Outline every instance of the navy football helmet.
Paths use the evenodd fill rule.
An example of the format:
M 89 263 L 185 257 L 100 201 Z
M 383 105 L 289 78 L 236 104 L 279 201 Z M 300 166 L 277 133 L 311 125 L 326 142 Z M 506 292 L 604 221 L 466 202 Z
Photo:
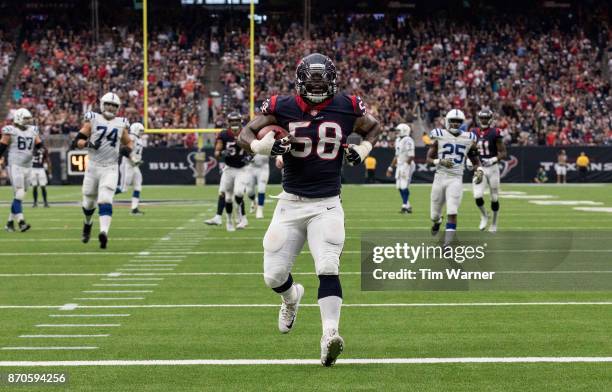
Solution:
M 227 119 L 228 125 L 231 130 L 235 133 L 239 132 L 242 128 L 242 116 L 237 112 L 232 112 L 228 114 Z
M 319 53 L 313 53 L 303 58 L 297 67 L 295 80 L 297 93 L 304 99 L 313 104 L 317 104 L 331 97 L 336 94 L 338 90 L 337 83 L 337 75 L 336 68 L 332 60 L 328 57 Z
M 481 128 L 487 128 L 491 126 L 493 122 L 493 112 L 489 109 L 483 109 L 478 112 L 477 116 L 477 120 L 478 124 Z

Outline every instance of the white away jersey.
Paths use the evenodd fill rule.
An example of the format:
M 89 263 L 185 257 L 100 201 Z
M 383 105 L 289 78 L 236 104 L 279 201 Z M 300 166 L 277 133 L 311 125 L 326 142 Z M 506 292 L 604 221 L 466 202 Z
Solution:
M 128 121 L 122 117 L 115 117 L 108 121 L 103 115 L 93 112 L 89 112 L 85 114 L 85 121 L 91 122 L 91 131 L 90 142 L 94 144 L 100 142 L 100 146 L 97 150 L 92 148 L 88 149 L 89 158 L 89 162 L 97 164 L 106 165 L 118 163 L 121 140 L 121 136 L 125 129 L 129 127 Z
M 462 132 L 456 136 L 444 129 L 436 128 L 429 133 L 433 143 L 437 143 L 438 155 L 438 159 L 452 159 L 453 165 L 450 169 L 440 165 L 436 166 L 436 172 L 454 176 L 462 176 L 467 155 L 472 145 L 476 143 L 476 135 L 471 132 Z
M 8 125 L 2 128 L 2 134 L 11 136 L 8 155 L 8 161 L 10 165 L 15 165 L 23 167 L 32 167 L 33 152 L 35 147 L 35 141 L 38 134 L 38 128 L 35 126 L 29 126 L 24 130 L 21 129 L 13 125 Z
M 407 163 L 409 158 L 415 156 L 415 149 L 414 140 L 410 136 L 406 136 L 401 138 L 396 139 L 395 146 L 395 153 L 397 160 L 397 166 L 402 165 Z
M 251 161 L 250 164 L 252 167 L 257 168 L 268 167 L 270 158 L 267 156 L 256 154 Z
M 142 139 L 131 134 L 129 136 L 132 142 L 133 146 L 133 148 L 130 157 L 132 164 L 142 161 L 143 145 Z

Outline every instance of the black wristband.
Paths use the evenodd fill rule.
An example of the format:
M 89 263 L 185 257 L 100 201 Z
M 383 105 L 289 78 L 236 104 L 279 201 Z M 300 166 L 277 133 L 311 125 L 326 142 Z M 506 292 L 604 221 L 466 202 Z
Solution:
M 125 146 L 120 149 L 120 155 L 124 156 L 128 159 L 132 151 L 130 147 Z
M 73 141 L 71 146 L 72 148 L 73 149 L 78 148 L 78 141 L 81 140 L 88 140 L 88 137 L 84 134 L 80 132 L 78 132 L 78 133 Z

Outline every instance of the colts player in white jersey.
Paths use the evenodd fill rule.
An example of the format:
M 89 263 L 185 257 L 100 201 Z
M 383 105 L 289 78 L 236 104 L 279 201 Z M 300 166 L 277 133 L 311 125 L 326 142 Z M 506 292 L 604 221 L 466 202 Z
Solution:
M 251 213 L 255 211 L 257 220 L 263 218 L 263 209 L 265 201 L 265 196 L 266 188 L 269 178 L 269 162 L 270 160 L 268 156 L 260 155 L 255 155 L 247 167 L 248 172 L 247 195 L 252 202 L 251 207 Z M 255 203 L 255 196 L 257 190 L 257 200 Z
M 390 177 L 393 173 L 395 167 L 396 186 L 402 198 L 402 204 L 401 213 L 412 213 L 412 208 L 409 201 L 409 187 L 412 176 L 415 170 L 415 151 L 414 140 L 410 137 L 411 129 L 409 125 L 402 123 L 395 128 L 399 132 L 399 136 L 396 140 L 395 145 L 395 156 L 387 171 L 387 176 Z
M 463 193 L 463 185 L 462 180 L 466 156 L 469 157 L 475 169 L 474 182 L 478 184 L 483 181 L 483 173 L 478 156 L 475 133 L 469 132 L 464 132 L 460 129 L 465 121 L 465 115 L 461 110 L 451 109 L 445 117 L 445 129 L 436 128 L 429 133 L 433 143 L 427 152 L 427 164 L 437 166 L 431 193 L 431 219 L 433 223 L 431 231 L 432 235 L 437 235 L 442 221 L 442 209 L 446 203 L 447 220 L 444 241 L 444 246 L 449 246 L 454 237 L 457 224 L 457 215 Z
M 22 202 L 30 182 L 33 153 L 35 148 L 41 148 L 42 144 L 37 127 L 33 125 L 33 118 L 31 113 L 25 108 L 16 110 L 13 121 L 13 125 L 8 125 L 2 128 L 2 135 L 0 139 L 0 156 L 2 156 L 7 148 L 9 149 L 8 158 L 8 172 L 14 194 L 14 198 L 11 207 L 11 211 L 5 229 L 10 232 L 15 232 L 14 220 L 18 220 L 19 230 L 23 233 L 32 227 L 24 221 Z
M 84 177 L 82 189 L 83 197 L 82 207 L 85 217 L 82 236 L 82 242 L 87 243 L 90 238 L 96 204 L 98 205 L 100 229 L 98 238 L 102 249 L 106 248 L 108 240 L 108 234 L 112 217 L 112 203 L 118 179 L 118 164 L 119 154 L 129 158 L 132 150 L 132 142 L 129 137 L 128 131 L 129 127 L 128 122 L 125 118 L 116 116 L 121 103 L 119 97 L 113 93 L 107 93 L 100 100 L 100 107 L 101 113 L 89 112 L 85 114 L 84 124 L 73 142 L 73 147 L 81 149 L 87 148 L 89 157 L 87 170 Z M 125 146 L 120 149 L 121 145 Z
M 141 123 L 133 123 L 130 127 L 129 136 L 133 146 L 133 149 L 129 157 L 123 157 L 120 167 L 120 179 L 116 194 L 126 192 L 129 186 L 133 187 L 131 206 L 131 215 L 143 215 L 143 211 L 138 210 L 142 188 L 142 174 L 139 166 L 143 163 L 142 159 L 143 145 L 141 137 L 144 127 Z

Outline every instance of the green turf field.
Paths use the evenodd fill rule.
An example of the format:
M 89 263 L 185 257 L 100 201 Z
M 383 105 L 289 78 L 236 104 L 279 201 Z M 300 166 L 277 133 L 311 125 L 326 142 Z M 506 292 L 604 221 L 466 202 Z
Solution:
M 400 198 L 393 186 L 347 186 L 343 188 L 347 240 L 340 266 L 345 300 L 340 331 L 346 342 L 345 352 L 335 367 L 328 369 L 315 364 L 254 364 L 254 360 L 318 360 L 321 329 L 316 297 L 318 283 L 307 248 L 295 263 L 294 278 L 305 286 L 306 292 L 295 329 L 286 336 L 277 332 L 278 297 L 265 287 L 262 277 L 262 239 L 275 203 L 269 197 L 264 220 L 251 219 L 248 229 L 227 234 L 224 227 L 206 227 L 202 220 L 214 214 L 217 186 L 145 187 L 143 194 L 145 216 L 129 216 L 128 194 L 117 197 L 108 250 L 99 250 L 95 236 L 87 246 L 81 243 L 80 187 L 50 187 L 51 209 L 33 209 L 25 202 L 25 217 L 33 226 L 29 233 L 0 233 L 0 372 L 69 372 L 68 385 L 51 390 L 98 391 L 306 390 L 519 391 L 612 391 L 612 292 L 360 292 L 360 233 L 365 230 L 429 230 L 429 185 L 411 187 L 412 215 L 399 215 Z M 558 186 L 505 185 L 501 205 L 499 230 L 517 230 L 612 229 L 612 185 Z M 479 218 L 469 192 L 465 194 L 460 212 L 459 230 L 477 228 Z M 606 357 L 608 362 L 524 363 L 526 357 Z M 529 195 L 535 200 L 584 201 L 579 207 L 608 207 L 608 212 L 578 211 L 571 205 L 555 206 L 530 204 Z M 48 367 L 10 367 L 10 361 L 72 361 Z M 407 362 L 413 357 L 417 363 L 342 363 L 350 359 L 403 359 Z M 482 363 L 420 363 L 433 358 L 484 359 Z M 8 216 L 11 193 L 7 186 L 0 188 L 0 207 Z M 240 365 L 219 362 L 187 364 L 184 360 L 234 360 L 247 360 Z M 167 361 L 129 366 L 121 365 L 120 360 Z M 498 363 L 490 358 L 518 358 L 522 363 Z M 45 390 L 41 387 L 12 388 L 0 385 L 0 390 Z M 84 360 L 88 366 L 67 366 Z M 268 192 L 275 195 L 280 188 L 274 185 Z

